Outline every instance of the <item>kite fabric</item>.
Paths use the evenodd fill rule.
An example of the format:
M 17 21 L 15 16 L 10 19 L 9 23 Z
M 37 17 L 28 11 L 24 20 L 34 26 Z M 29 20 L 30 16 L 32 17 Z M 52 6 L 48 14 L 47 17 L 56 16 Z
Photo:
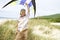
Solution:
M 28 5 L 30 8 L 32 6 L 32 2 L 31 1 Z
M 21 0 L 20 3 L 22 5 L 24 5 L 26 1 L 27 0 Z M 30 7 L 32 6 L 32 1 L 27 5 Z
M 23 4 L 27 1 L 25 0 L 21 0 L 20 4 L 25 5 Z

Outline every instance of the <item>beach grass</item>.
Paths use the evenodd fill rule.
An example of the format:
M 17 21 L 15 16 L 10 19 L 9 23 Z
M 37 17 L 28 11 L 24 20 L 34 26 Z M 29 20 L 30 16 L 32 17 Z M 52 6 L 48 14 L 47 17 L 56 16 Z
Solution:
M 60 36 L 57 36 L 60 35 L 59 33 L 60 33 L 60 26 L 50 25 L 51 22 L 49 20 L 46 20 L 46 19 L 31 19 L 29 20 L 28 27 L 29 27 L 28 29 L 30 29 L 28 30 L 28 34 L 27 35 L 28 35 L 28 37 L 27 40 L 60 40 Z M 7 20 L 4 24 L 0 25 L 0 40 L 14 40 L 16 36 L 16 28 L 17 28 L 16 25 L 17 24 L 17 20 L 11 20 L 11 21 Z M 54 30 L 56 30 L 57 32 L 56 34 L 53 33 L 56 32 Z M 57 39 L 56 37 L 58 37 Z M 56 35 L 56 37 L 55 36 Z M 58 35 L 57 35 L 58 34 Z

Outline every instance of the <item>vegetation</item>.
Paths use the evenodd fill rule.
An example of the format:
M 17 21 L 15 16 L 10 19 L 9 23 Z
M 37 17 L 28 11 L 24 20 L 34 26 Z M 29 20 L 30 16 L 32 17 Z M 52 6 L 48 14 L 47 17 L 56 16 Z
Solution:
M 36 29 L 38 28 L 38 25 L 40 25 L 38 30 L 44 31 L 43 33 L 47 35 L 49 35 L 51 32 L 52 29 L 59 29 L 60 30 L 60 27 L 59 26 L 53 26 L 53 25 L 48 24 L 50 23 L 49 21 L 46 20 L 43 20 L 43 19 L 30 19 L 28 26 L 29 26 L 29 31 L 28 31 L 28 39 L 27 40 L 55 40 L 55 38 L 48 37 L 47 38 L 45 36 L 42 35 L 42 36 L 39 36 L 41 34 L 37 35 L 35 33 L 32 33 L 34 31 L 34 27 L 37 27 Z M 12 19 L 11 21 L 7 21 L 7 22 L 5 22 L 3 25 L 0 25 L 0 40 L 14 40 L 16 35 L 15 31 L 16 32 L 16 26 L 15 25 L 16 25 L 17 21 L 13 21 Z M 45 27 L 48 27 L 50 30 L 46 30 L 46 31 L 44 31 L 45 30 Z M 46 26 L 44 27 L 44 26 Z
M 48 20 L 52 22 L 60 22 L 60 14 L 55 14 L 46 16 L 36 17 L 35 19 L 39 18 L 40 19 L 44 19 Z

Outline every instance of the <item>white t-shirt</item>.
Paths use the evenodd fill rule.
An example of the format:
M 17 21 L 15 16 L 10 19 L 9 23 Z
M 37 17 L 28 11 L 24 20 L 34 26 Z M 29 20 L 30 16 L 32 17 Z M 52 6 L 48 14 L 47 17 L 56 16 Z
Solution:
M 26 16 L 22 17 L 20 17 L 18 21 L 19 21 L 18 26 L 18 31 L 21 31 L 28 28 L 27 25 L 29 19 L 29 15 L 31 14 L 27 14 Z

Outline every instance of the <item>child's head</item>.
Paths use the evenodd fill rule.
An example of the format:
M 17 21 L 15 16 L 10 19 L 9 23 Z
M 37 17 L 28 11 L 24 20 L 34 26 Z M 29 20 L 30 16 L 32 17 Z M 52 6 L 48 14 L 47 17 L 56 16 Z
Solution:
M 22 17 L 26 15 L 26 10 L 25 9 L 21 9 L 20 13 L 21 17 Z

